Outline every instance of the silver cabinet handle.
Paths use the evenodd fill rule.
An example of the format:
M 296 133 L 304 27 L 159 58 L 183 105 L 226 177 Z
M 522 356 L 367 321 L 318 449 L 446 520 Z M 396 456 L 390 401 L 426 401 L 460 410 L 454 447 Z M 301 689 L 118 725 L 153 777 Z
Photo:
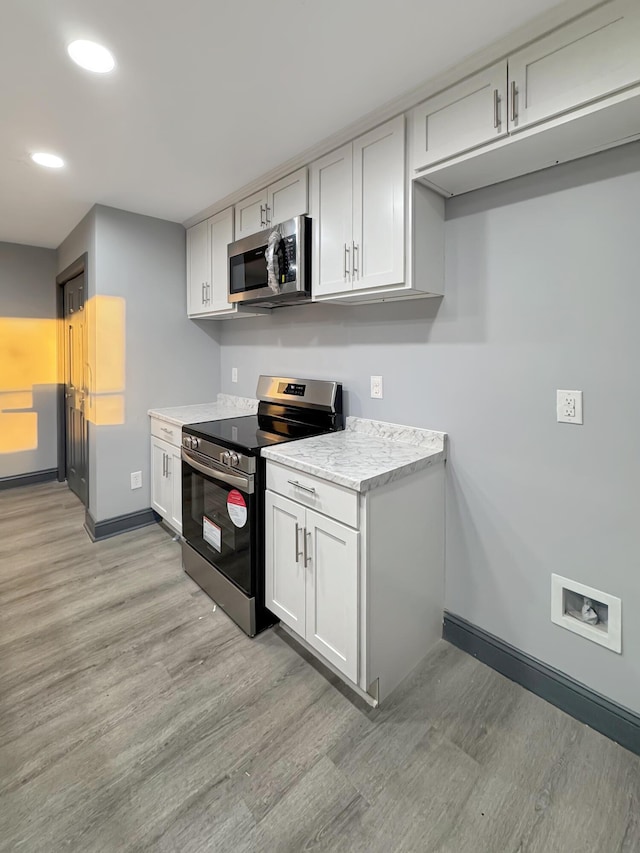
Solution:
M 265 225 L 266 227 L 270 227 L 271 223 L 271 209 L 267 204 L 265 207 Z
M 299 549 L 299 532 L 302 530 L 296 521 L 295 528 L 295 559 L 297 564 L 299 561 L 299 557 L 302 556 L 302 552 Z
M 263 205 L 260 205 L 261 217 L 261 225 L 264 229 L 266 226 L 266 217 L 265 210 Z
M 515 122 L 518 116 L 516 105 L 517 93 L 517 89 L 516 82 L 513 80 L 511 83 L 510 101 L 511 119 L 512 122 Z
M 350 247 L 345 242 L 344 247 L 344 275 L 345 279 L 348 279 L 350 274 Z
M 311 494 L 315 494 L 316 492 L 315 488 L 306 487 L 297 481 L 289 480 L 287 482 L 296 488 L 300 489 Z
M 307 542 L 307 538 L 311 536 L 311 532 L 307 531 L 305 527 L 304 534 L 304 563 L 305 569 L 312 558 L 311 555 L 308 555 Z M 309 552 L 313 549 L 309 548 Z
M 357 277 L 359 273 L 358 264 L 359 266 L 359 245 L 354 243 L 353 244 L 353 273 L 354 277 Z M 356 260 L 356 252 L 358 252 L 358 260 Z
M 172 430 L 168 428 L 162 427 L 159 429 L 169 435 L 173 435 L 173 430 Z
M 206 295 L 207 303 L 210 304 L 211 302 L 211 285 L 207 281 L 206 286 Z
M 493 95 L 494 117 L 494 128 L 498 129 L 500 124 L 499 113 L 499 93 L 497 88 L 496 88 Z

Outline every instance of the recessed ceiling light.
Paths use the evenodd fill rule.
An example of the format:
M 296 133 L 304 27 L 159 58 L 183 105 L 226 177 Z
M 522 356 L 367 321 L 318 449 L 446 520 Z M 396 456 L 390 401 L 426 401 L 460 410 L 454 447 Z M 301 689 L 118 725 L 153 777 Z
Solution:
M 72 60 L 85 69 L 98 73 L 106 73 L 111 71 L 115 66 L 115 59 L 109 50 L 100 44 L 86 40 L 76 40 L 69 44 L 67 49 L 68 53 Z
M 64 167 L 64 160 L 60 157 L 50 153 L 39 152 L 31 154 L 32 160 L 39 165 L 55 169 Z

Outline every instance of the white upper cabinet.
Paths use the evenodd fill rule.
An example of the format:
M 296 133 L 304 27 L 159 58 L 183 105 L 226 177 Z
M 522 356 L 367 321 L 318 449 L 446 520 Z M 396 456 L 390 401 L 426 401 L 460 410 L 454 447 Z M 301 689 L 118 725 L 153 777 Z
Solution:
M 268 187 L 267 196 L 267 223 L 266 228 L 308 212 L 308 171 L 305 167 L 282 179 Z
M 229 318 L 239 316 L 245 317 L 253 315 L 244 311 L 239 311 L 237 304 L 233 304 L 228 301 L 228 244 L 234 240 L 234 209 L 230 207 L 187 230 L 187 305 L 189 317 L 206 318 Z
M 313 242 L 312 273 L 312 291 L 315 297 L 351 289 L 351 259 L 353 228 L 353 145 L 350 143 L 315 162 L 311 168 L 311 192 L 312 202 L 311 211 Z
M 640 81 L 640 0 L 614 0 L 564 26 L 509 57 L 509 71 L 510 121 L 514 128 L 522 128 L 595 101 Z
M 209 302 L 206 309 L 210 313 L 216 313 L 234 311 L 234 306 L 228 302 L 228 244 L 234 240 L 234 215 L 233 208 L 229 208 L 207 220 L 210 258 L 210 272 L 211 284 L 209 290 Z
M 400 116 L 317 161 L 311 167 L 311 214 L 313 225 L 312 288 L 314 298 L 356 292 L 404 283 L 405 191 L 405 116 Z
M 210 262 L 208 224 L 206 220 L 187 230 L 187 290 L 188 312 L 189 316 L 198 315 L 207 312 L 207 289 L 210 285 Z
M 405 116 L 401 116 L 358 138 L 353 144 L 353 245 L 351 261 L 353 290 L 387 286 L 404 282 L 405 128 Z
M 412 127 L 411 152 L 411 164 L 415 172 L 467 150 L 477 147 L 507 134 L 507 62 L 504 60 L 450 88 L 421 104 L 413 110 L 410 116 Z
M 238 240 L 283 221 L 308 212 L 308 172 L 306 166 L 279 181 L 239 202 L 235 208 L 235 239 Z
M 257 232 L 267 227 L 266 219 L 267 195 L 267 190 L 264 189 L 244 199 L 235 206 L 235 239 L 238 240 Z

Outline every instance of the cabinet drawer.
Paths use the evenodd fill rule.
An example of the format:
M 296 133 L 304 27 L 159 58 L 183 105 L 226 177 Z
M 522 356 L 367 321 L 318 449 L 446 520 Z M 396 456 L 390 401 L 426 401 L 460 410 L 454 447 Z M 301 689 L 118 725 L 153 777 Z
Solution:
M 268 461 L 267 466 L 267 488 L 297 502 L 354 528 L 358 528 L 358 493 L 351 490 L 306 473 Z
M 181 427 L 168 423 L 157 418 L 151 417 L 151 435 L 161 439 L 175 446 L 181 446 Z

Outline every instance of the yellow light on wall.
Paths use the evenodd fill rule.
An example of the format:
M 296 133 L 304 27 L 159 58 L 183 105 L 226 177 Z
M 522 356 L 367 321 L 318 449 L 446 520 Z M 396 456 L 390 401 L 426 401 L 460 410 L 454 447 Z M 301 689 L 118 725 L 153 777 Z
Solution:
M 33 411 L 10 411 L 33 408 L 33 387 L 39 385 L 56 384 L 58 380 L 56 320 L 32 318 L 0 318 L 0 454 L 4 454 L 34 450 L 38 445 L 38 413 Z

